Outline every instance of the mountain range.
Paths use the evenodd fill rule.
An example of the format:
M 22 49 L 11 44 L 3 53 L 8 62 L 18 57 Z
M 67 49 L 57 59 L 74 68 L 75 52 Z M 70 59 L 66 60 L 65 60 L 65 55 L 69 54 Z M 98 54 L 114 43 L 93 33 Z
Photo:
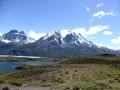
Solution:
M 119 51 L 115 51 L 108 48 L 107 47 L 99 46 L 95 44 L 90 41 L 86 40 L 80 33 L 71 32 L 66 30 L 63 30 L 58 32 L 54 31 L 47 34 L 36 41 L 32 38 L 31 37 L 27 37 L 24 31 L 19 31 L 15 29 L 7 33 L 0 36 L 0 54 L 9 55 L 23 55 L 34 56 L 51 57 L 65 57 L 82 56 L 89 56 L 101 53 L 109 53 L 118 54 L 120 53 Z

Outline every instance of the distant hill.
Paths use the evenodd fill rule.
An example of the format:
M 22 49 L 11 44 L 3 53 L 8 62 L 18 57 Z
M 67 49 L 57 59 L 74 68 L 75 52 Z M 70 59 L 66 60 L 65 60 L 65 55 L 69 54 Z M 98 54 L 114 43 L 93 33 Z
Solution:
M 98 56 L 109 57 L 115 57 L 117 55 L 113 54 L 111 54 L 101 53 L 97 55 L 94 56 Z

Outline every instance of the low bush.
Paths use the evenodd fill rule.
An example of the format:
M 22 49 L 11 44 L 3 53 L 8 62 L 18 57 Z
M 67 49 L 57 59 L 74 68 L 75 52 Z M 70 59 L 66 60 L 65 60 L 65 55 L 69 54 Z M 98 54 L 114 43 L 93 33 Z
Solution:
M 73 89 L 74 90 L 78 90 L 81 89 L 77 86 L 74 86 Z
M 63 79 L 59 78 L 56 80 L 56 82 L 61 83 L 65 83 L 65 81 Z
M 21 86 L 22 86 L 22 82 L 14 81 L 12 81 L 8 83 L 12 84 L 10 85 Z
M 109 80 L 109 83 L 114 83 L 114 81 L 113 80 Z
M 6 86 L 1 90 L 9 90 L 11 89 L 7 86 Z
M 68 75 L 69 73 L 69 71 L 65 71 L 65 74 Z
M 0 84 L 5 82 L 4 81 L 4 80 L 1 79 L 0 82 Z

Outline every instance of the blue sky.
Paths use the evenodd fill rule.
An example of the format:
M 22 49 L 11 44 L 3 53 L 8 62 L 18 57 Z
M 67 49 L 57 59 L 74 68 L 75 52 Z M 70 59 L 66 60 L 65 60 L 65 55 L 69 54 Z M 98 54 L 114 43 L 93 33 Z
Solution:
M 80 33 L 88 40 L 100 45 L 113 48 L 120 48 L 120 0 L 0 0 L 0 34 L 3 34 L 8 32 L 13 29 L 18 29 L 19 31 L 24 30 L 27 35 L 33 37 L 37 39 L 46 33 L 54 31 L 68 30 Z

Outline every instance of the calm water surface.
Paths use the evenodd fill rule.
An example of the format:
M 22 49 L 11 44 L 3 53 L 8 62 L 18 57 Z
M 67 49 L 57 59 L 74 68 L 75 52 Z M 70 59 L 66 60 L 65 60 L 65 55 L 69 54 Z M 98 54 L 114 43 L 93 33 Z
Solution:
M 20 62 L 0 62 L 0 75 L 2 73 L 15 72 L 19 70 L 15 70 L 14 67 L 17 66 L 24 64 L 31 65 L 44 65 L 57 64 L 59 62 L 51 62 L 37 61 L 24 61 Z
M 13 55 L 0 55 L 0 57 L 16 57 L 16 58 L 41 58 L 41 57 L 38 57 L 38 56 L 13 56 Z M 42 58 L 44 58 L 42 57 Z

